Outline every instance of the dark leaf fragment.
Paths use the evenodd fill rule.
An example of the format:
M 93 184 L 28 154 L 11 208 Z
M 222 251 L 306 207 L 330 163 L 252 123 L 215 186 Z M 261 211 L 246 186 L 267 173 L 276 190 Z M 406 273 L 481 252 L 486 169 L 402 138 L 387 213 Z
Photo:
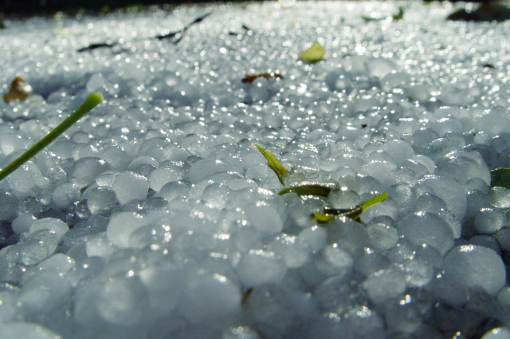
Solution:
M 262 72 L 264 73 L 252 74 L 247 74 L 246 73 L 245 78 L 242 79 L 242 82 L 245 83 L 251 84 L 254 80 L 260 77 L 263 77 L 267 79 L 276 78 L 283 78 L 283 76 L 278 73 L 272 72 Z
M 468 11 L 465 9 L 460 9 L 450 14 L 447 18 L 447 20 L 458 21 L 492 22 L 491 21 L 501 22 L 510 19 L 510 8 L 507 7 L 501 4 L 498 4 L 494 2 L 484 3 L 480 7 L 473 11 Z
M 316 220 L 320 223 L 325 223 L 337 217 L 346 217 L 354 220 L 358 220 L 358 219 L 363 212 L 370 207 L 378 203 L 382 202 L 388 197 L 388 193 L 384 192 L 350 209 L 334 209 L 326 207 L 322 213 L 318 213 L 314 212 L 309 219 Z
M 176 44 L 182 39 L 184 34 L 189 28 L 195 24 L 199 23 L 213 12 L 209 12 L 202 16 L 197 18 L 192 22 L 179 31 L 173 32 L 167 34 L 155 36 L 154 39 L 162 40 L 165 39 L 173 39 L 173 43 Z M 111 48 L 118 44 L 118 41 L 113 43 L 96 43 L 80 49 L 76 52 L 82 52 L 89 51 L 100 48 Z
M 510 190 L 510 168 L 498 168 L 491 171 L 491 187 L 499 186 L 509 188 Z
M 255 288 L 251 287 L 246 290 L 246 291 L 241 294 L 241 306 L 244 306 L 248 300 L 253 291 L 253 289 Z
M 82 52 L 94 50 L 100 48 L 109 48 L 113 47 L 118 44 L 116 43 L 95 43 L 83 48 L 77 50 L 77 52 Z
M 303 184 L 305 185 L 294 186 L 285 188 L 281 190 L 278 194 L 279 195 L 290 193 L 295 193 L 299 195 L 299 196 L 308 195 L 316 196 L 327 197 L 333 188 L 336 188 L 337 185 L 333 184 L 328 185 L 310 184 Z
M 29 97 L 32 93 L 32 87 L 27 83 L 20 77 L 15 77 L 11 83 L 9 87 L 9 92 L 3 96 L 4 102 L 7 103 L 12 100 L 18 99 L 19 100 L 24 100 Z

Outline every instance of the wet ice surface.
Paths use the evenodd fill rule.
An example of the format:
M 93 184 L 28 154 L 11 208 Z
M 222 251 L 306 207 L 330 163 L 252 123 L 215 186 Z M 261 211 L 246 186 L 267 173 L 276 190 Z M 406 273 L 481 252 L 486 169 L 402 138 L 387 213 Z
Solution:
M 490 187 L 490 169 L 510 165 L 508 45 L 503 43 L 510 24 L 444 23 L 450 5 L 405 4 L 404 20 L 363 22 L 360 15 L 390 16 L 398 10 L 394 3 L 302 2 L 285 9 L 273 3 L 232 6 L 180 7 L 171 12 L 156 10 L 135 14 L 113 14 L 98 18 L 10 21 L 0 37 L 3 90 L 17 74 L 30 83 L 36 93 L 26 101 L 0 105 L 0 164 L 4 166 L 55 126 L 93 90 L 103 93 L 105 101 L 28 163 L 0 183 L 0 323 L 0 338 L 338 338 L 439 338 L 477 333 L 485 338 L 508 338 L 510 323 L 510 289 L 507 276 L 510 254 L 509 189 Z M 293 194 L 277 195 L 282 186 L 252 142 L 272 151 L 285 167 L 296 169 L 283 178 L 287 186 L 305 181 L 340 184 L 326 200 Z M 308 217 L 326 207 L 347 208 L 385 191 L 390 198 L 362 213 L 360 222 L 338 218 L 322 226 Z M 302 63 L 297 56 L 316 40 L 327 50 L 325 60 L 311 66 Z M 153 37 L 176 31 L 208 12 L 213 14 L 191 27 L 178 42 Z M 251 84 L 241 83 L 246 73 L 277 72 L 284 78 L 258 78 Z M 76 51 L 90 44 L 119 42 L 112 48 L 99 48 L 81 53 Z

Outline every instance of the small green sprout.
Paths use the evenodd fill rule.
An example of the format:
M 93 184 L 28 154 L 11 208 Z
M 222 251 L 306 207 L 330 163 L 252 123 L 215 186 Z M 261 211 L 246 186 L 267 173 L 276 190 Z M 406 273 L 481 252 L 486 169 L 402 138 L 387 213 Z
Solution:
M 74 112 L 51 131 L 48 134 L 0 171 L 0 180 L 2 180 L 33 157 L 52 142 L 74 124 L 82 117 L 100 103 L 103 99 L 102 95 L 97 92 L 92 92 L 85 100 Z
M 355 220 L 359 220 L 360 215 L 367 209 L 372 206 L 383 201 L 388 197 L 388 193 L 385 192 L 375 196 L 370 199 L 359 204 L 352 208 L 346 209 L 334 209 L 327 207 L 324 209 L 323 213 L 313 212 L 309 220 L 316 220 L 320 223 L 326 223 L 331 220 L 338 217 L 347 217 Z M 283 188 L 277 195 L 283 195 L 289 193 L 295 193 L 299 196 L 307 195 L 316 196 L 323 198 L 327 198 L 333 189 L 338 188 L 338 184 L 333 183 L 319 184 L 307 182 L 304 182 L 300 185 Z M 283 186 L 283 175 L 289 171 L 283 167 L 276 157 L 271 152 L 266 150 L 259 145 L 253 143 L 253 146 L 257 147 L 266 159 L 267 160 L 267 164 L 277 175 Z
M 260 151 L 267 161 L 267 165 L 276 173 L 281 184 L 283 185 L 283 175 L 285 175 L 289 171 L 284 167 L 281 164 L 273 154 L 272 152 L 266 150 L 262 147 L 260 145 L 254 144 L 253 145 Z

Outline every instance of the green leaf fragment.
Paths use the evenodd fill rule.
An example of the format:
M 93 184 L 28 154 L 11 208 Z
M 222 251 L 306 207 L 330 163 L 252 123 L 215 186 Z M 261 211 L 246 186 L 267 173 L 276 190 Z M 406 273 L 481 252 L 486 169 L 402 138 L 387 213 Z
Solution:
M 102 102 L 103 98 L 101 94 L 97 92 L 92 92 L 78 108 L 44 137 L 17 158 L 2 169 L 0 171 L 0 180 L 3 179 L 33 157 L 52 142 L 87 113 L 101 102 Z
M 337 209 L 325 208 L 323 214 L 314 212 L 309 219 L 316 220 L 320 223 L 324 223 L 335 218 L 340 217 L 346 217 L 355 220 L 357 220 L 364 211 L 370 207 L 378 203 L 382 202 L 388 197 L 388 193 L 384 192 L 356 206 L 351 209 Z
M 378 203 L 382 202 L 388 197 L 388 193 L 386 192 L 384 192 L 380 194 L 376 196 L 375 196 L 368 200 L 358 205 L 361 209 L 361 212 L 363 212 L 370 207 Z
M 289 193 L 295 193 L 300 196 L 305 195 L 310 195 L 323 197 L 327 197 L 333 188 L 334 188 L 338 185 L 332 184 L 328 185 L 330 186 L 315 184 L 305 184 L 303 185 L 287 187 L 278 192 L 278 195 L 281 195 Z
M 315 63 L 320 61 L 324 58 L 325 51 L 321 45 L 317 42 L 314 42 L 311 47 L 310 47 L 304 51 L 300 54 L 300 59 L 308 63 Z
M 404 14 L 404 10 L 402 6 L 399 6 L 399 12 L 396 14 L 392 16 L 393 20 L 397 21 L 403 19 Z
M 499 186 L 509 188 L 510 190 L 510 168 L 498 168 L 491 171 L 491 187 Z
M 289 171 L 284 167 L 283 167 L 276 157 L 271 152 L 266 150 L 262 147 L 260 145 L 254 144 L 252 145 L 258 148 L 258 149 L 262 154 L 265 158 L 267 162 L 267 164 L 275 173 L 277 175 L 280 182 L 283 186 L 283 175 L 284 175 Z
M 336 215 L 332 215 L 324 214 L 316 212 L 313 212 L 310 218 L 310 220 L 316 220 L 320 223 L 326 223 L 331 220 L 336 218 L 337 217 Z

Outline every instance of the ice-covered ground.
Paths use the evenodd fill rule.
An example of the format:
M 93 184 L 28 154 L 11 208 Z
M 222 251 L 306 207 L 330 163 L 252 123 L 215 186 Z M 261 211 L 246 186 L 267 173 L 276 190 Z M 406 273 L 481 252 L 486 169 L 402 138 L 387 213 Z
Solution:
M 510 166 L 509 23 L 469 23 L 444 21 L 452 6 L 419 3 L 301 2 L 287 9 L 274 2 L 230 6 L 180 7 L 171 12 L 159 10 L 94 17 L 6 20 L 7 29 L 0 31 L 0 82 L 5 93 L 15 75 L 24 78 L 35 91 L 27 100 L 0 104 L 0 159 L 2 167 L 56 126 L 92 91 L 100 91 L 106 100 L 35 158 L 0 183 L 0 323 L 0 338 L 417 338 L 510 338 L 510 289 L 507 276 L 510 259 L 510 228 L 506 211 L 510 206 L 510 190 L 490 187 L 490 168 Z M 284 166 L 296 170 L 283 178 L 286 185 L 307 181 L 339 184 L 327 199 L 278 194 L 282 186 L 252 142 L 271 150 Z M 340 218 L 321 225 L 308 217 L 326 206 L 348 208 L 381 192 L 389 192 L 389 199 L 365 211 L 360 222 Z M 310 66 L 298 60 L 299 53 L 317 41 L 326 49 L 325 60 Z M 392 17 L 399 5 L 405 7 L 404 19 L 364 22 L 361 15 Z M 284 78 L 258 78 L 251 84 L 241 82 L 246 73 L 276 72 Z M 164 39 L 153 38 L 177 31 L 209 12 L 208 16 L 180 35 Z M 114 45 L 77 52 L 91 44 Z

